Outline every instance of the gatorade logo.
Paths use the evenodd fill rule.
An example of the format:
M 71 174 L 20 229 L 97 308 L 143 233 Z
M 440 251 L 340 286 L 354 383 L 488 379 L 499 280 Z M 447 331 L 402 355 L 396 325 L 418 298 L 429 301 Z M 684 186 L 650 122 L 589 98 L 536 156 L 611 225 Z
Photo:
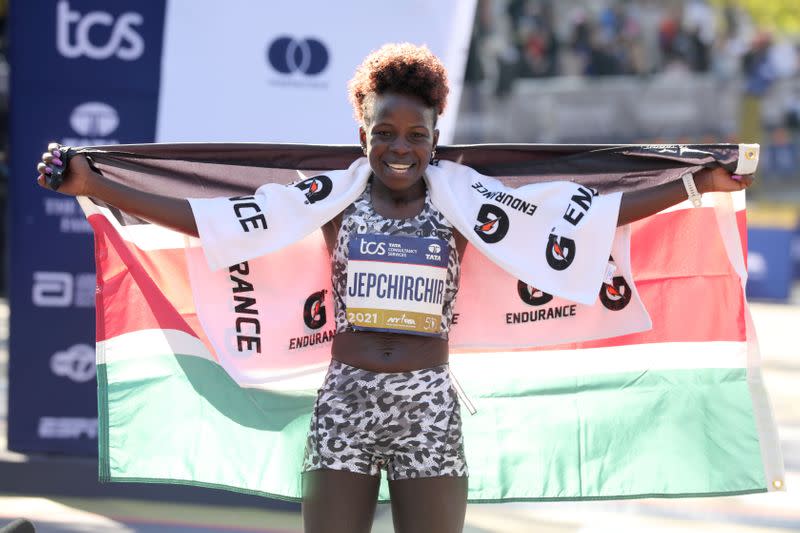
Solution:
M 553 298 L 553 296 L 538 289 L 522 281 L 518 281 L 517 288 L 518 294 L 521 300 L 525 303 L 532 306 L 540 306 L 549 303 Z
M 324 299 L 326 291 L 322 290 L 314 293 L 309 296 L 305 302 L 303 309 L 303 320 L 306 326 L 311 329 L 318 329 L 325 325 L 326 321 L 326 310 L 324 304 Z
M 568 268 L 574 260 L 576 252 L 576 246 L 574 240 L 564 237 L 560 237 L 552 232 L 549 236 L 546 251 L 546 259 L 549 266 L 555 270 L 562 271 Z
M 624 309 L 632 299 L 632 292 L 630 287 L 622 276 L 615 276 L 611 284 L 605 283 L 602 285 L 599 296 L 602 303 L 608 310 L 617 311 Z
M 319 176 L 311 177 L 295 185 L 299 189 L 305 193 L 308 205 L 327 198 L 330 194 L 333 186 L 332 181 L 328 176 L 322 175 Z
M 104 60 L 115 56 L 121 60 L 132 61 L 139 59 L 144 54 L 145 46 L 143 38 L 134 28 L 143 24 L 143 16 L 135 12 L 125 12 L 115 19 L 111 14 L 105 11 L 91 11 L 82 15 L 77 11 L 71 11 L 68 0 L 62 0 L 57 3 L 56 24 L 56 48 L 62 56 L 72 59 L 84 56 L 96 60 Z M 97 42 L 97 35 L 105 35 L 111 32 L 105 44 Z
M 485 242 L 491 244 L 501 241 L 506 235 L 510 226 L 509 217 L 502 208 L 492 204 L 483 204 L 481 207 L 477 216 L 478 224 L 474 226 L 474 230 L 479 237 Z

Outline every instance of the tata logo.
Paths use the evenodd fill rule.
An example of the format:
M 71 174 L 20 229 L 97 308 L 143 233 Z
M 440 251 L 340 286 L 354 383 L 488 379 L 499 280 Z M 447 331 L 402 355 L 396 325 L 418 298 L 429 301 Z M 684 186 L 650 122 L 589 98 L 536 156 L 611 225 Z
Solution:
M 504 238 L 509 229 L 510 224 L 509 217 L 502 208 L 492 204 L 483 204 L 480 209 L 477 218 L 478 224 L 474 226 L 474 230 L 479 237 L 485 242 L 490 244 L 498 242 Z
M 433 261 L 441 261 L 442 257 L 440 254 L 442 250 L 442 246 L 437 243 L 433 243 L 428 245 L 427 249 L 428 253 L 425 254 L 426 259 Z
M 361 254 L 368 255 L 386 255 L 386 243 L 382 242 L 375 242 L 361 239 L 360 246 L 359 250 Z
M 114 56 L 122 60 L 129 61 L 137 60 L 143 55 L 145 47 L 143 37 L 133 28 L 143 24 L 143 16 L 135 12 L 125 12 L 115 19 L 110 13 L 103 11 L 91 11 L 82 15 L 77 11 L 71 11 L 68 0 L 60 0 L 57 5 L 56 28 L 56 43 L 58 51 L 62 56 L 72 59 L 83 56 L 96 60 L 104 60 Z M 105 34 L 110 31 L 110 36 L 105 44 L 90 40 L 92 35 Z M 94 29 L 100 27 L 105 29 Z
M 327 322 L 326 311 L 324 301 L 326 290 L 321 290 L 310 295 L 305 301 L 303 309 L 303 320 L 307 327 L 311 329 L 319 329 Z
M 119 125 L 119 116 L 116 110 L 109 105 L 101 102 L 87 102 L 76 107 L 72 112 L 70 116 L 70 124 L 74 131 L 80 135 L 85 137 L 92 138 L 105 137 L 113 133 Z
M 574 240 L 551 233 L 549 236 L 546 251 L 546 259 L 549 266 L 555 270 L 562 271 L 569 267 L 575 259 L 576 245 Z
M 82 383 L 89 381 L 94 378 L 96 374 L 95 359 L 95 351 L 93 347 L 85 344 L 76 344 L 66 350 L 57 352 L 50 358 L 50 367 L 52 372 L 57 376 L 66 377 L 75 382 Z
M 283 74 L 289 74 L 298 73 L 311 76 L 318 75 L 327 68 L 329 61 L 329 53 L 326 47 L 321 41 L 312 38 L 298 39 L 287 36 L 282 36 L 272 41 L 268 47 L 267 54 L 268 61 L 275 70 Z

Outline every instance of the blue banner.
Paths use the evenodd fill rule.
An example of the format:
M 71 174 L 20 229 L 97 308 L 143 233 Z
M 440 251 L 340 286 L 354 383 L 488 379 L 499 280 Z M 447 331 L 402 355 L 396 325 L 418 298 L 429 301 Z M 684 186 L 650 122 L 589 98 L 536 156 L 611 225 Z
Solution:
M 8 448 L 22 452 L 97 453 L 97 420 L 94 339 L 94 305 L 95 285 L 91 230 L 75 199 L 39 189 L 35 184 L 35 166 L 49 141 L 71 145 L 154 142 L 159 93 L 165 1 L 105 0 L 28 0 L 10 3 L 11 116 L 10 120 L 11 144 L 9 196 L 9 247 L 11 260 L 9 275 L 10 323 Z
M 748 278 L 746 293 L 748 298 L 787 301 L 790 295 L 793 265 L 790 253 L 791 242 L 794 237 L 794 229 L 781 227 L 749 227 L 748 232 Z

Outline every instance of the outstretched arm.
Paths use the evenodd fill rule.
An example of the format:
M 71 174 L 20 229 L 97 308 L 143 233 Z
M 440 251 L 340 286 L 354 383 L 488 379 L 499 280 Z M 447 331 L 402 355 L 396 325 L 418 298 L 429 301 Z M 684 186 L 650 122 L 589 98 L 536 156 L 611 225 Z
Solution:
M 686 200 L 688 196 L 682 180 L 677 180 L 668 183 L 645 189 L 623 193 L 620 208 L 617 225 L 621 226 L 652 215 Z M 745 189 L 751 185 L 753 180 L 752 175 L 741 176 L 740 179 L 734 179 L 730 172 L 721 167 L 712 169 L 704 168 L 694 173 L 694 180 L 699 193 L 716 192 L 731 192 Z
M 58 188 L 58 192 L 69 195 L 94 197 L 138 217 L 183 233 L 197 237 L 198 231 L 191 207 L 187 199 L 164 196 L 145 192 L 108 180 L 91 168 L 85 156 L 77 155 L 70 160 L 63 184 Z M 45 188 L 49 188 L 44 175 L 52 173 L 52 166 L 61 166 L 59 146 L 51 143 L 37 167 L 39 175 L 36 183 Z

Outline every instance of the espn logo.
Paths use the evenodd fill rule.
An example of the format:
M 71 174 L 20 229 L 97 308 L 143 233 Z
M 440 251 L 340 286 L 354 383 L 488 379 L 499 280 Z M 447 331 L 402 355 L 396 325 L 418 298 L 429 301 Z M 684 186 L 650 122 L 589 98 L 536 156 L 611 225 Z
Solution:
M 38 432 L 39 438 L 56 439 L 77 439 L 83 437 L 93 439 L 97 439 L 97 418 L 65 417 L 42 417 L 39 419 Z

